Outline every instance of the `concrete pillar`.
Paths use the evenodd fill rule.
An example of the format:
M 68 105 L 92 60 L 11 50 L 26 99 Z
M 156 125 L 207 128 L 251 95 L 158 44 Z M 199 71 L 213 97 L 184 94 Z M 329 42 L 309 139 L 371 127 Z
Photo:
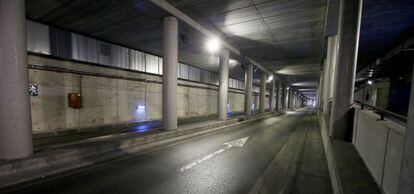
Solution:
M 294 100 L 295 104 L 295 108 L 298 108 L 298 95 L 299 94 L 295 93 L 295 102 Z
M 2 0 L 0 3 L 0 87 L 2 91 L 0 98 L 0 159 L 14 159 L 27 157 L 33 153 L 31 119 L 31 110 L 29 92 L 29 77 L 27 63 L 26 32 L 25 0 Z
M 275 108 L 275 83 L 276 81 L 277 80 L 273 79 L 270 84 L 271 84 L 269 98 L 269 103 L 270 111 L 273 112 L 274 112 Z
M 251 64 L 247 64 L 245 70 L 245 97 L 244 110 L 245 116 L 250 116 L 252 111 L 252 90 L 253 72 L 253 65 Z
M 165 130 L 173 130 L 177 129 L 177 78 L 178 56 L 178 20 L 174 17 L 168 16 L 163 19 L 163 95 L 162 113 L 163 119 L 163 125 Z
M 221 53 L 220 54 L 220 76 L 219 87 L 218 106 L 219 104 L 218 110 L 219 116 L 219 120 L 227 120 L 227 114 L 228 94 L 228 90 L 229 70 L 229 50 L 227 49 L 222 49 Z
M 297 108 L 297 92 L 294 92 L 293 105 L 294 108 Z
M 323 73 L 322 99 L 323 102 L 322 107 L 323 111 L 323 115 L 327 116 L 328 115 L 330 110 L 329 107 L 329 99 L 331 98 L 333 90 L 334 76 L 334 72 L 337 60 L 338 43 L 337 39 L 337 35 L 333 35 L 335 36 L 329 36 L 328 38 L 327 55 L 327 59 L 324 68 Z
M 259 111 L 260 113 L 264 113 L 265 112 L 265 108 L 266 92 L 266 73 L 262 72 L 260 79 L 260 90 L 259 107 Z
M 276 111 L 280 111 L 280 104 L 281 88 L 281 81 L 277 81 L 276 92 L 276 108 L 275 106 Z
M 291 100 L 291 90 L 290 88 L 287 92 L 286 98 L 287 96 L 286 101 L 286 108 L 289 109 L 291 108 L 290 102 Z
M 285 85 L 285 100 L 284 98 L 285 104 L 284 109 L 289 109 L 289 100 L 290 90 L 287 85 L 286 87 Z
M 410 194 L 414 193 L 414 148 L 413 150 L 414 144 L 414 74 L 412 74 L 411 91 L 408 111 L 407 124 L 405 135 L 404 147 L 402 164 L 400 178 L 400 184 L 398 192 L 400 194 Z
M 337 65 L 335 73 L 334 89 L 332 107 L 330 122 L 330 136 L 336 139 L 344 140 L 353 135 L 348 133 L 352 128 L 352 122 L 350 122 L 351 116 L 349 112 L 353 102 L 353 95 L 356 70 L 360 28 L 362 8 L 362 0 L 342 0 L 340 4 L 339 35 L 338 65 Z
M 281 105 L 280 108 L 282 110 L 286 109 L 285 108 L 285 101 L 286 103 L 285 99 L 286 91 L 286 87 L 283 83 L 281 86 L 281 91 L 280 95 L 281 93 L 280 100 L 281 100 L 280 105 Z

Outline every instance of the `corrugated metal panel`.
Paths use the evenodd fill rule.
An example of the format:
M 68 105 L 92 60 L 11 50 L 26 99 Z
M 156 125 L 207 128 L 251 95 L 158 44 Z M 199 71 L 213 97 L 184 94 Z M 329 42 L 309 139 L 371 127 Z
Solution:
M 77 34 L 73 33 L 71 34 L 72 44 L 72 59 L 89 62 L 96 63 L 98 63 L 98 41 L 94 39 Z
M 112 66 L 111 60 L 112 54 L 112 50 L 111 48 L 112 44 L 106 42 L 100 41 L 98 43 L 98 62 L 100 64 L 111 66 Z
M 210 81 L 210 72 L 208 71 L 202 70 L 202 82 L 205 83 L 209 83 Z
M 71 33 L 67 31 L 58 28 L 52 27 L 50 27 L 49 36 L 50 34 L 50 47 L 51 55 L 56 56 L 58 56 L 64 58 L 72 58 L 72 42 Z
M 163 75 L 163 58 L 160 57 L 159 60 L 159 66 L 158 64 L 159 70 L 159 74 L 162 75 Z
M 237 80 L 232 78 L 232 79 L 231 83 L 232 81 L 231 86 L 233 88 L 237 88 Z
M 145 72 L 145 53 L 143 53 L 139 51 L 131 49 L 129 49 L 130 68 L 133 70 L 135 70 Z
M 233 88 L 233 78 L 229 78 L 228 81 L 228 87 Z
M 239 89 L 245 89 L 245 82 L 241 81 L 239 81 Z
M 130 66 L 128 58 L 128 49 L 124 47 L 112 44 L 111 47 L 111 54 L 112 54 L 111 58 L 111 62 L 112 66 L 126 69 L 130 69 Z
M 189 80 L 195 81 L 199 81 L 200 83 L 201 79 L 201 71 L 200 69 L 195 67 L 189 66 Z
M 27 50 L 33 52 L 47 54 L 51 54 L 50 49 L 50 44 L 49 27 L 46 25 L 31 21 L 27 20 L 26 19 L 27 37 Z
M 213 84 L 218 85 L 219 83 L 219 75 L 217 73 L 211 72 L 210 75 L 210 83 Z
M 159 62 L 159 57 L 153 55 L 147 54 L 145 55 L 146 61 L 146 72 L 156 74 L 160 73 L 159 72 L 159 66 L 158 68 L 159 63 L 158 60 Z
M 187 65 L 180 63 L 179 66 L 180 71 L 179 78 L 183 79 L 187 79 L 189 78 L 188 73 L 188 65 Z

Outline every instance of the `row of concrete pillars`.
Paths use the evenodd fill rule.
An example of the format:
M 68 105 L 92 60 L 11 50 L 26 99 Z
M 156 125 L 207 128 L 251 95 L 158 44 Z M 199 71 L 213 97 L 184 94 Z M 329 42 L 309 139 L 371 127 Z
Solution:
M 163 66 L 164 71 L 163 80 L 163 118 L 164 128 L 167 130 L 173 130 L 177 128 L 177 109 L 176 105 L 177 95 L 177 83 L 178 47 L 178 20 L 174 17 L 170 16 L 164 18 L 163 23 L 164 34 L 163 39 L 163 51 L 164 55 Z M 218 107 L 218 116 L 219 120 L 227 120 L 228 89 L 229 69 L 229 58 L 230 54 L 228 49 L 222 48 L 219 54 L 219 69 L 220 73 L 219 80 Z M 245 116 L 250 116 L 252 113 L 252 94 L 253 72 L 253 64 L 245 64 L 245 103 L 244 108 Z M 279 108 L 275 99 L 275 91 L 277 91 L 277 95 L 279 95 L 283 83 L 272 78 L 269 102 L 269 108 L 271 112 Z M 290 91 L 282 94 L 288 100 L 286 104 L 285 108 L 298 108 L 304 104 L 304 99 L 300 97 L 298 93 Z M 264 113 L 266 109 L 265 98 L 266 100 L 266 90 L 267 74 L 263 72 L 260 78 L 260 89 L 259 112 Z M 276 86 L 276 80 L 279 84 Z
M 31 113 L 30 99 L 28 89 L 28 76 L 26 42 L 25 9 L 25 0 L 6 0 L 0 2 L 0 27 L 0 50 L 0 87 L 4 91 L 0 97 L 0 159 L 10 159 L 27 157 L 32 154 L 33 150 L 32 142 Z M 178 56 L 178 20 L 174 17 L 164 17 L 163 22 L 163 83 L 162 88 L 163 94 L 162 111 L 163 122 L 165 130 L 173 130 L 177 128 L 177 78 Z M 281 82 L 274 79 L 271 83 L 270 104 L 270 110 L 289 108 L 296 108 L 303 104 L 303 100 L 299 96 L 288 90 L 286 86 L 282 86 Z M 230 54 L 228 49 L 222 49 L 220 53 L 220 79 L 218 99 L 218 114 L 220 120 L 227 120 L 228 91 L 229 65 L 229 58 Z M 253 65 L 247 63 L 246 67 L 245 110 L 246 117 L 252 115 L 252 95 Z M 266 75 L 264 72 L 261 77 L 260 92 L 260 103 L 259 107 L 261 113 L 265 112 L 265 107 Z M 278 102 L 279 96 L 287 101 Z
M 337 11 L 339 11 L 339 18 L 334 18 L 336 23 L 337 33 L 328 35 L 327 57 L 325 61 L 318 88 L 318 103 L 319 113 L 322 113 L 323 118 L 328 120 L 328 135 L 330 139 L 343 140 L 349 140 L 352 134 L 353 122 L 352 111 L 354 90 L 358 53 L 359 39 L 362 11 L 362 6 L 363 0 L 341 0 Z M 412 84 L 410 102 L 405 139 L 402 167 L 402 172 L 400 178 L 400 184 L 399 193 L 412 193 L 414 190 L 414 152 L 413 154 L 414 138 L 414 84 Z M 332 8 L 328 5 L 328 9 Z M 414 75 L 412 82 L 414 82 Z

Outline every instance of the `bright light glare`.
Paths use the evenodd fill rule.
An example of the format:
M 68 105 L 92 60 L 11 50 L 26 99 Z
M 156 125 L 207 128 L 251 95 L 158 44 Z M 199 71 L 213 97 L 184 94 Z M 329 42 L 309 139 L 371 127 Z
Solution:
M 238 61 L 233 59 L 229 59 L 229 65 L 234 66 L 238 64 Z
M 372 85 L 373 82 L 370 80 L 368 80 L 368 85 Z
M 220 46 L 220 43 L 218 39 L 217 38 L 213 38 L 209 40 L 208 40 L 206 44 L 207 50 L 212 53 L 213 53 L 219 50 Z
M 273 75 L 269 76 L 268 80 L 267 81 L 267 82 L 271 82 L 273 79 Z
M 289 88 L 291 87 L 287 87 L 287 90 L 291 89 Z

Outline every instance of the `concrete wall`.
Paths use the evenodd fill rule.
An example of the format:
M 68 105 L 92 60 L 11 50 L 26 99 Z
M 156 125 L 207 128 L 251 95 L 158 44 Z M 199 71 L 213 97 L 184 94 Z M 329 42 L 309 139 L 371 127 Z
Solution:
M 388 105 L 388 101 L 390 89 L 390 84 L 389 80 L 384 80 L 380 81 L 375 82 L 371 85 L 365 85 L 356 92 L 354 96 L 355 100 L 357 100 L 383 109 L 387 109 Z
M 389 120 L 383 121 L 378 120 L 380 116 L 369 110 L 361 110 L 357 108 L 355 113 L 354 124 L 354 132 L 353 143 L 379 186 L 380 185 L 385 193 L 392 194 L 397 193 L 399 182 L 405 132 L 405 127 Z
M 121 70 L 70 61 L 66 61 L 35 55 L 28 56 L 30 82 L 38 86 L 39 95 L 31 97 L 33 131 L 36 133 L 77 128 L 84 128 L 100 126 L 121 124 L 161 119 L 162 103 L 162 93 L 161 76 L 125 70 Z M 212 115 L 217 114 L 217 86 L 215 85 L 179 80 L 178 95 L 178 114 L 180 118 Z M 243 112 L 244 92 L 236 89 L 229 89 L 229 112 Z M 82 109 L 75 109 L 68 107 L 67 95 L 72 92 L 81 93 L 82 97 Z

